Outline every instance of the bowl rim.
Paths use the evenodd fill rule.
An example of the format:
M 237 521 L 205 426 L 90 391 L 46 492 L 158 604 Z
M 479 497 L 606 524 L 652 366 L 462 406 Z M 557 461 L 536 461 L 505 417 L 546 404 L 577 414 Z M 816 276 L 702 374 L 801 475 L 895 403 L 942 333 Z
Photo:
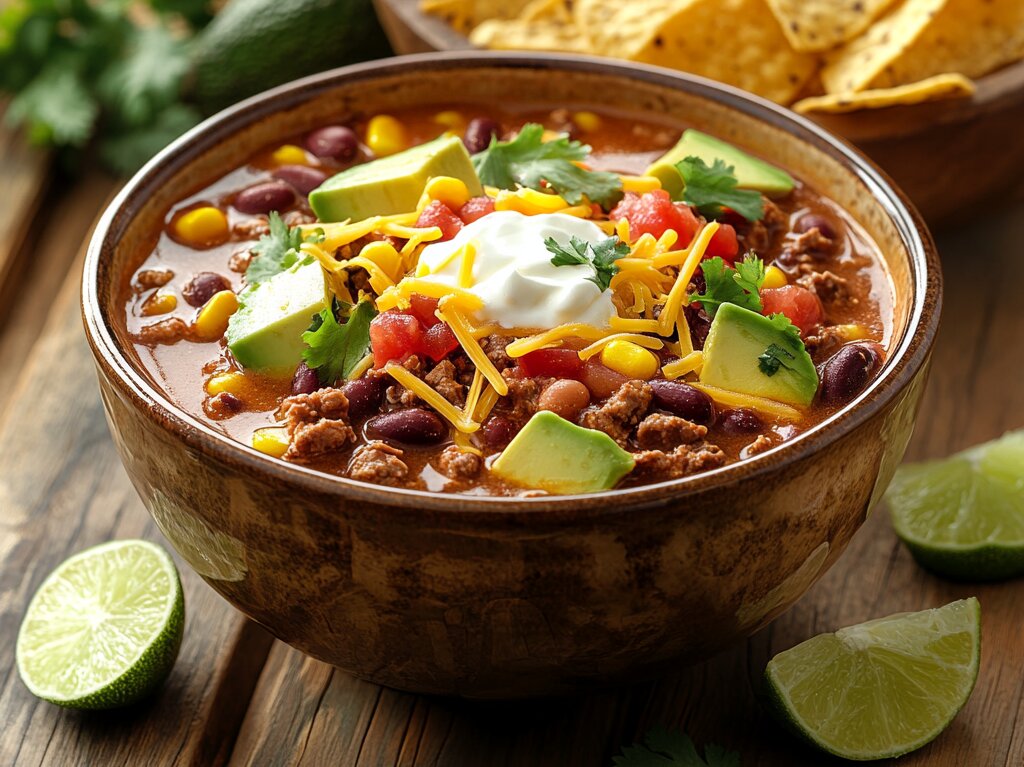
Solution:
M 658 505 L 777 470 L 842 439 L 896 398 L 926 362 L 938 327 L 941 304 L 941 267 L 932 238 L 915 207 L 878 167 L 847 143 L 811 121 L 769 101 L 726 85 L 677 71 L 589 56 L 475 51 L 456 51 L 402 56 L 338 68 L 267 90 L 209 117 L 164 148 L 127 182 L 100 216 L 88 245 L 83 271 L 81 302 L 86 335 L 100 373 L 147 415 L 189 447 L 231 466 L 234 470 L 300 486 L 314 493 L 393 507 L 492 514 L 544 513 L 553 517 L 578 518 L 582 511 L 598 515 L 627 508 Z M 454 69 L 477 66 L 507 69 L 559 70 L 631 78 L 656 86 L 681 89 L 697 97 L 719 102 L 798 138 L 835 158 L 869 191 L 891 219 L 908 252 L 913 296 L 903 337 L 891 351 L 879 376 L 853 401 L 827 419 L 764 453 L 685 478 L 595 493 L 560 496 L 512 497 L 456 494 L 377 485 L 328 474 L 268 456 L 217 431 L 174 403 L 168 395 L 147 381 L 125 355 L 105 314 L 98 277 L 101 260 L 117 246 L 115 236 L 134 218 L 138 201 L 201 154 L 247 124 L 300 104 L 337 85 L 405 74 L 413 71 Z

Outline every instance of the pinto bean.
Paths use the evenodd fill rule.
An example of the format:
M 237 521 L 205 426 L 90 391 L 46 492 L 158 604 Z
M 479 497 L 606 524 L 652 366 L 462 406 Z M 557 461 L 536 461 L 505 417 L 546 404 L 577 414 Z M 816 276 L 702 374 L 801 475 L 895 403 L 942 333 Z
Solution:
M 367 429 L 389 439 L 403 443 L 415 445 L 431 445 L 440 442 L 447 434 L 447 430 L 439 417 L 433 413 L 421 408 L 409 408 L 393 411 L 376 416 L 368 422 Z
M 881 348 L 878 344 L 867 342 L 846 344 L 822 365 L 820 376 L 821 380 L 820 394 L 823 402 L 833 405 L 846 404 L 862 391 L 873 376 L 881 366 L 884 358 Z
M 674 415 L 698 424 L 709 425 L 713 422 L 715 414 L 713 403 L 710 397 L 703 392 L 683 382 L 663 380 L 648 381 L 652 389 L 656 406 Z
M 386 380 L 382 377 L 365 377 L 345 383 L 342 387 L 342 391 L 348 399 L 348 412 L 350 419 L 354 421 L 369 416 L 377 411 L 382 401 L 386 387 Z
M 244 189 L 235 195 L 232 203 L 235 208 L 242 213 L 253 215 L 266 214 L 272 211 L 283 211 L 295 203 L 295 192 L 290 185 L 282 181 L 275 180 L 258 183 Z
M 552 412 L 569 421 L 575 422 L 581 412 L 590 402 L 590 392 L 584 384 L 578 381 L 570 379 L 558 379 L 553 382 L 542 391 L 537 402 L 538 409 Z
M 587 360 L 583 368 L 582 381 L 595 399 L 603 399 L 612 395 L 627 381 L 627 377 L 603 365 L 599 360 L 599 356 L 594 356 Z

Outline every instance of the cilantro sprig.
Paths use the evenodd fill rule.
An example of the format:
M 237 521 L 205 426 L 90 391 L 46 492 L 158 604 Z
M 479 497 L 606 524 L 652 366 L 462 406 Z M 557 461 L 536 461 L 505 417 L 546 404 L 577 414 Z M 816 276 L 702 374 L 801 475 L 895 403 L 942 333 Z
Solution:
M 613 757 L 613 766 L 618 767 L 740 767 L 739 755 L 714 744 L 706 744 L 702 757 L 689 736 L 679 731 L 670 731 L 659 725 L 646 734 L 643 742 L 624 747 L 621 755 Z
M 257 244 L 252 247 L 252 251 L 256 254 L 247 268 L 245 275 L 246 283 L 251 286 L 267 280 L 294 265 L 303 257 L 299 250 L 302 242 L 315 242 L 322 239 L 322 234 L 317 231 L 304 237 L 300 229 L 296 227 L 289 228 L 277 212 L 273 210 L 268 216 L 269 234 L 261 236 Z
M 620 177 L 613 173 L 587 170 L 576 165 L 589 155 L 590 147 L 565 136 L 549 141 L 543 141 L 544 126 L 528 122 L 511 142 L 493 139 L 488 149 L 473 156 L 473 162 L 480 180 L 484 185 L 513 190 L 520 186 L 544 191 L 549 188 L 574 205 L 589 200 L 609 210 L 622 196 L 622 183 Z
M 685 181 L 683 192 L 683 201 L 695 207 L 703 215 L 709 218 L 719 218 L 727 207 L 749 221 L 760 220 L 764 214 L 764 206 L 761 194 L 753 190 L 742 190 L 737 188 L 738 183 L 733 167 L 717 157 L 709 167 L 700 157 L 688 156 L 675 165 Z
M 763 261 L 752 253 L 748 253 L 734 268 L 727 266 L 722 258 L 718 257 L 705 260 L 701 265 L 706 285 L 704 293 L 690 295 L 688 300 L 701 304 L 710 317 L 714 317 L 719 306 L 725 303 L 732 303 L 759 313 L 763 310 L 759 291 L 765 279 L 766 270 Z
M 302 339 L 307 345 L 302 355 L 307 365 L 316 370 L 321 384 L 329 385 L 347 377 L 370 350 L 369 325 L 377 313 L 370 300 L 362 300 L 352 307 L 345 322 L 340 324 L 331 309 L 324 308 L 317 316 L 320 322 L 314 321 L 315 328 L 303 333 Z
M 617 238 L 611 237 L 594 244 L 573 236 L 567 246 L 561 244 L 552 237 L 545 238 L 544 245 L 553 255 L 551 262 L 554 266 L 579 265 L 589 265 L 594 271 L 594 275 L 586 279 L 592 282 L 603 292 L 609 288 L 611 280 L 618 271 L 617 260 L 629 254 L 630 250 L 629 246 Z

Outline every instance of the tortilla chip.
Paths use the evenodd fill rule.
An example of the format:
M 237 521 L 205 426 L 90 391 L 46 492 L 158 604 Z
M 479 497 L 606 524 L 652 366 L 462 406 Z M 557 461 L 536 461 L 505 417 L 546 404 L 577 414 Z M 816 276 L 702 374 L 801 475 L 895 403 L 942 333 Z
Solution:
M 914 83 L 888 88 L 833 94 L 802 99 L 793 105 L 793 110 L 803 114 L 812 112 L 843 113 L 866 109 L 915 104 L 930 101 L 970 96 L 975 92 L 975 86 L 973 82 L 959 73 L 949 73 L 939 75 Z
M 979 77 L 1024 56 L 1024 0 L 907 0 L 881 19 L 864 34 L 830 56 L 821 74 L 826 91 L 835 93 L 884 88 L 915 82 L 946 72 L 959 72 L 968 77 Z
M 590 52 L 587 42 L 574 25 L 555 18 L 531 21 L 509 20 L 489 20 L 478 25 L 469 35 L 470 42 L 479 47 L 501 50 L 557 51 L 583 54 Z
M 793 48 L 798 51 L 809 52 L 823 51 L 839 45 L 859 35 L 870 25 L 872 21 L 893 4 L 894 0 L 767 0 L 769 6 L 776 17 Z
M 574 6 L 577 23 L 598 53 L 682 70 L 740 87 L 781 103 L 788 103 L 797 95 L 816 69 L 816 57 L 793 51 L 765 0 L 634 0 L 614 2 L 610 0 L 579 0 Z
M 439 17 L 460 33 L 467 34 L 477 25 L 488 19 L 514 19 L 535 0 L 421 0 L 420 9 L 425 13 Z

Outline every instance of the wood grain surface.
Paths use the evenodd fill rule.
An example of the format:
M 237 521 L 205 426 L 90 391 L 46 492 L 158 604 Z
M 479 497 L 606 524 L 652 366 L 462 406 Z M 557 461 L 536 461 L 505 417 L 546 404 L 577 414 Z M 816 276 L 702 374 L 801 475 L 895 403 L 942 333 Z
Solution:
M 608 766 L 621 747 L 638 739 L 655 723 L 684 729 L 699 743 L 716 742 L 741 752 L 744 767 L 840 764 L 809 749 L 780 730 L 757 704 L 757 682 L 770 655 L 820 632 L 893 612 L 921 609 L 975 593 L 982 600 L 984 631 L 982 668 L 976 693 L 948 730 L 932 744 L 898 763 L 915 767 L 1018 767 L 1024 763 L 1024 581 L 979 586 L 949 583 L 918 569 L 892 532 L 884 509 L 878 508 L 837 565 L 795 608 L 746 643 L 651 683 L 580 698 L 505 705 L 421 697 L 373 686 L 301 655 L 244 620 L 180 563 L 188 610 L 185 643 L 169 683 L 154 699 L 129 711 L 86 714 L 61 710 L 32 698 L 14 669 L 14 640 L 27 600 L 48 572 L 72 552 L 111 538 L 144 537 L 163 542 L 121 469 L 107 430 L 78 313 L 78 271 L 87 229 L 115 183 L 98 175 L 54 185 L 41 177 L 23 187 L 30 197 L 49 187 L 45 198 L 7 200 L 24 212 L 14 225 L 16 242 L 0 240 L 22 278 L 7 290 L 14 298 L 0 322 L 0 446 L 0 722 L 0 765 L 322 765 L 475 767 Z M 977 218 L 968 227 L 939 233 L 946 271 L 946 306 L 929 388 L 911 450 L 912 458 L 936 457 L 1024 424 L 1024 314 L 1017 286 L 1024 284 L 1024 201 Z M 44 157 L 34 165 L 44 175 L 48 166 Z

